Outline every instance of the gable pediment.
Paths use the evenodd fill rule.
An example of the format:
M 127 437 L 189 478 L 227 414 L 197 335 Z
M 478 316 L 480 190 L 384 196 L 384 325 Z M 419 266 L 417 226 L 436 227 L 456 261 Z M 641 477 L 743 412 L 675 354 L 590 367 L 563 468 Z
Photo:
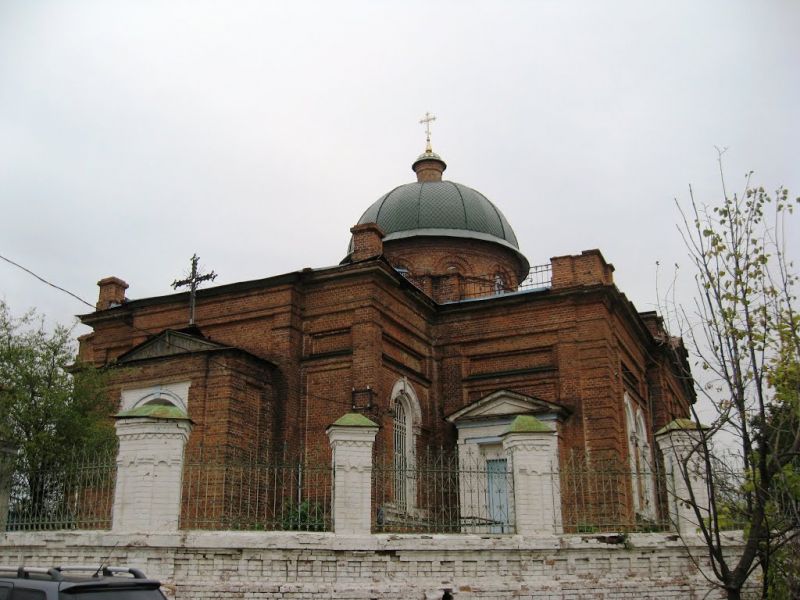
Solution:
M 564 417 L 568 412 L 564 407 L 533 397 L 507 390 L 499 390 L 488 395 L 446 417 L 447 421 L 455 424 L 467 421 L 482 421 L 513 417 L 519 415 L 537 415 L 554 414 L 558 417 Z
M 166 330 L 127 352 L 118 358 L 118 363 L 123 363 L 146 359 L 160 358 L 206 351 L 227 349 L 228 347 L 198 336 L 172 330 Z

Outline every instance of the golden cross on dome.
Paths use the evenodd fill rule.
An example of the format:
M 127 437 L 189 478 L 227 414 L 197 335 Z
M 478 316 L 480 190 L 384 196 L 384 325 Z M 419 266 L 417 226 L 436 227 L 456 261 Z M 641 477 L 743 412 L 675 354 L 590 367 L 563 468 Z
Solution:
M 430 113 L 426 112 L 424 117 L 419 121 L 420 124 L 424 124 L 426 132 L 426 153 L 432 153 L 431 140 L 431 128 L 430 126 L 431 122 L 435 121 L 436 117 Z

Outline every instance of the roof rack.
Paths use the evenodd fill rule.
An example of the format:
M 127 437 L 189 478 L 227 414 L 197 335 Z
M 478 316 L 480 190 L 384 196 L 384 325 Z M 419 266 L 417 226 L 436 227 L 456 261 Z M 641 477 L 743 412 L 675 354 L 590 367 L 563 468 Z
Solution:
M 136 568 L 120 566 L 116 567 L 108 566 L 99 567 L 95 565 L 64 565 L 56 567 L 40 567 L 20 566 L 0 565 L 0 572 L 14 572 L 18 578 L 30 578 L 30 574 L 47 575 L 58 581 L 63 580 L 63 573 L 69 571 L 85 571 L 92 572 L 94 577 L 100 574 L 105 577 L 111 577 L 117 574 L 122 573 L 130 574 L 136 579 L 147 579 L 142 571 Z

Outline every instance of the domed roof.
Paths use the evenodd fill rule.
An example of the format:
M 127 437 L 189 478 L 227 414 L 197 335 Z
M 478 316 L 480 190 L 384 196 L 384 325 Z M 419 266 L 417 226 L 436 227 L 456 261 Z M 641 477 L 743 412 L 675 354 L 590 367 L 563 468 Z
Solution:
M 504 243 L 518 250 L 518 243 L 512 228 L 501 212 L 481 193 L 462 184 L 449 181 L 416 182 L 398 186 L 380 198 L 366 210 L 359 220 L 359 224 L 375 222 L 386 232 L 385 241 L 413 235 L 439 235 L 474 238 Z
M 358 224 L 375 223 L 385 232 L 384 242 L 406 238 L 424 236 L 431 237 L 435 236 L 461 238 L 485 241 L 503 246 L 515 254 L 524 270 L 528 271 L 528 261 L 520 252 L 515 233 L 501 211 L 481 193 L 463 184 L 442 180 L 442 174 L 447 166 L 440 156 L 432 152 L 429 141 L 425 152 L 416 159 L 412 166 L 417 175 L 417 181 L 398 186 L 382 196 L 365 211 L 359 219 Z M 348 258 L 353 250 L 353 242 L 351 237 Z

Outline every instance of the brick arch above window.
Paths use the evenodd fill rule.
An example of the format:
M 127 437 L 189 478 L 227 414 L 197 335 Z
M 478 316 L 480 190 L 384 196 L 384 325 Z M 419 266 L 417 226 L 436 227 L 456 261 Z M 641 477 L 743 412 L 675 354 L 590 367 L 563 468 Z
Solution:
M 158 384 L 143 388 L 127 389 L 122 390 L 121 395 L 120 407 L 122 411 L 130 410 L 148 404 L 171 404 L 188 414 L 188 399 L 190 384 L 189 380 L 183 382 L 177 382 Z
M 436 272 L 443 274 L 447 274 L 455 272 L 464 275 L 471 274 L 472 269 L 471 268 L 467 261 L 456 255 L 452 254 L 444 257 L 437 262 L 436 267 Z
M 397 380 L 393 386 L 390 398 L 390 406 L 393 410 L 397 404 L 401 403 L 404 410 L 409 414 L 415 435 L 420 432 L 422 421 L 422 414 L 420 404 L 416 393 L 413 387 L 405 377 Z

